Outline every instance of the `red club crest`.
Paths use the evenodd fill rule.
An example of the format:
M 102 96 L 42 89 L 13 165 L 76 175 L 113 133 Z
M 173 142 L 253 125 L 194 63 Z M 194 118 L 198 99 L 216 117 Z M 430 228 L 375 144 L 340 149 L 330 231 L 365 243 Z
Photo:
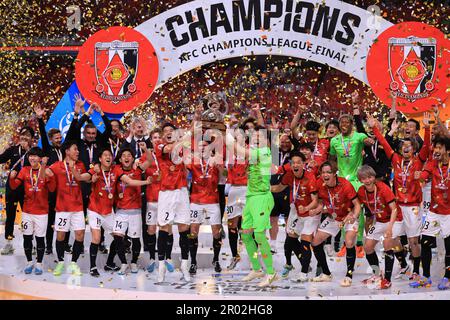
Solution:
M 449 42 L 441 31 L 435 28 L 422 23 L 414 22 L 407 22 L 392 26 L 379 36 L 370 49 L 366 65 L 368 80 L 374 92 L 386 105 L 391 106 L 389 95 L 391 90 L 398 98 L 398 110 L 408 113 L 416 113 L 425 111 L 440 101 L 445 101 L 448 96 L 446 82 L 447 71 L 449 67 Z
M 79 53 L 76 65 L 76 76 L 77 84 L 83 96 L 91 102 L 97 102 L 105 112 L 114 113 L 123 113 L 129 111 L 147 101 L 156 86 L 158 75 L 158 61 L 153 46 L 142 34 L 132 29 L 124 27 L 114 27 L 97 32 L 86 41 Z

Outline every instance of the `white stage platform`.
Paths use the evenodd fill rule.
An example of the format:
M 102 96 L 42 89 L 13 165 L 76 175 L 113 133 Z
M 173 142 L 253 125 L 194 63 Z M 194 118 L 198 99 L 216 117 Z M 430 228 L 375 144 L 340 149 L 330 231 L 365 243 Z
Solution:
M 433 287 L 418 289 L 409 288 L 407 280 L 394 280 L 391 288 L 386 290 L 369 289 L 360 282 L 369 276 L 368 265 L 365 258 L 357 260 L 353 277 L 353 285 L 349 288 L 339 287 L 339 281 L 345 276 L 346 264 L 345 258 L 332 257 L 327 259 L 335 279 L 329 283 L 315 283 L 309 282 L 304 284 L 294 283 L 287 279 L 280 280 L 269 288 L 257 288 L 257 282 L 247 283 L 239 281 L 249 270 L 249 263 L 245 253 L 241 251 L 242 260 L 238 265 L 237 269 L 231 272 L 225 271 L 231 257 L 227 239 L 224 240 L 220 261 L 224 271 L 217 275 L 210 266 L 212 260 L 211 235 L 208 227 L 201 227 L 205 232 L 201 235 L 198 258 L 199 268 L 197 274 L 189 284 L 181 280 L 181 274 L 178 270 L 167 274 L 165 283 L 157 283 L 157 270 L 150 274 L 143 269 L 149 261 L 148 252 L 142 252 L 138 263 L 140 267 L 139 273 L 121 276 L 103 271 L 106 255 L 99 254 L 97 262 L 101 276 L 95 279 L 89 275 L 89 256 L 88 252 L 90 233 L 86 233 L 85 252 L 78 261 L 84 275 L 78 277 L 67 274 L 58 277 L 52 276 L 52 270 L 56 264 L 56 255 L 44 256 L 44 274 L 40 276 L 23 274 L 23 270 L 26 260 L 23 252 L 21 231 L 16 230 L 14 244 L 16 250 L 14 255 L 0 257 L 0 290 L 49 299 L 100 299 L 104 300 L 125 299 L 157 299 L 172 300 L 243 299 L 309 299 L 356 300 L 429 299 L 433 300 L 450 299 L 450 292 L 437 290 L 437 284 L 443 273 L 444 257 L 442 251 L 442 240 L 438 243 L 439 251 L 433 255 L 432 273 Z M 278 253 L 274 255 L 274 266 L 280 274 L 285 261 L 283 249 L 284 233 L 281 227 L 277 245 Z M 179 252 L 177 234 L 175 230 L 173 261 L 179 266 Z M 290 275 L 300 271 L 300 267 L 298 260 L 294 256 L 292 260 L 296 269 Z M 0 226 L 1 237 L 0 246 L 4 246 L 3 226 Z M 313 257 L 311 265 L 315 274 L 316 261 Z M 399 267 L 396 261 L 394 269 L 394 276 L 398 271 Z M 71 255 L 66 254 L 66 264 L 70 262 Z M 383 268 L 384 261 L 379 253 L 381 267 Z M 107 236 L 107 244 L 111 240 Z

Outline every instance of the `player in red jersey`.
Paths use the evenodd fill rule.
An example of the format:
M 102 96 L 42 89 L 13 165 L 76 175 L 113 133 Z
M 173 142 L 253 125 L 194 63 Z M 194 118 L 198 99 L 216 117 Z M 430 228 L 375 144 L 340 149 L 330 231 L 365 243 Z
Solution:
M 318 204 L 317 189 L 315 176 L 304 169 L 304 165 L 306 161 L 306 157 L 301 153 L 294 151 L 291 154 L 291 161 L 290 170 L 286 172 L 283 176 L 280 184 L 270 187 L 277 192 L 290 186 L 292 191 L 290 194 L 291 209 L 286 226 L 287 235 L 284 247 L 285 248 L 286 264 L 285 269 L 292 269 L 291 256 L 293 250 L 302 265 L 301 271 L 293 281 L 300 282 L 304 282 L 308 281 L 308 273 L 312 254 L 310 247 L 313 236 L 320 222 L 320 215 L 311 213 L 312 209 L 316 208 Z M 284 272 L 286 278 L 289 272 Z M 301 242 L 298 241 L 300 236 Z
M 405 231 L 409 242 L 413 259 L 413 273 L 412 278 L 416 278 L 419 274 L 420 260 L 420 249 L 418 239 L 420 233 L 422 220 L 419 214 L 419 210 L 422 200 L 422 189 L 419 181 L 414 179 L 414 173 L 421 170 L 428 157 L 430 144 L 430 137 L 429 114 L 425 112 L 423 120 L 425 131 L 425 136 L 424 143 L 417 156 L 414 155 L 418 148 L 417 142 L 411 138 L 404 138 L 400 148 L 400 154 L 395 152 L 389 144 L 378 128 L 381 127 L 378 121 L 374 119 L 371 115 L 368 115 L 368 125 L 372 128 L 375 135 L 380 144 L 382 145 L 387 156 L 391 160 L 394 174 L 394 189 L 398 203 L 402 212 Z M 405 274 L 410 270 L 407 264 L 406 267 L 400 270 L 400 275 Z
M 398 209 L 395 196 L 391 189 L 383 181 L 376 181 L 376 173 L 374 169 L 367 165 L 363 165 L 358 171 L 358 178 L 363 184 L 357 192 L 360 202 L 367 207 L 374 217 L 373 222 L 367 233 L 364 248 L 366 254 L 366 258 L 373 270 L 373 276 L 368 279 L 363 281 L 363 283 L 373 285 L 379 289 L 388 289 L 391 285 L 391 278 L 394 262 L 394 252 L 403 250 L 400 240 L 400 236 L 404 233 L 401 210 Z M 378 258 L 374 248 L 383 235 L 384 239 L 383 243 L 385 260 L 385 267 L 384 278 L 381 277 Z M 401 262 L 406 264 L 405 258 Z M 403 264 L 402 268 L 406 267 Z
M 146 185 L 151 183 L 151 178 L 147 178 L 147 180 L 143 181 L 132 182 L 132 180 L 140 180 L 142 174 L 152 162 L 152 157 L 148 157 L 145 163 L 134 166 L 134 154 L 131 148 L 123 148 L 118 155 L 120 166 L 116 166 L 115 171 L 118 180 L 115 189 L 115 193 L 117 194 L 116 211 L 112 233 L 116 243 L 117 254 L 122 264 L 118 274 L 125 275 L 128 269 L 128 265 L 125 253 L 125 247 L 124 238 L 126 234 L 132 239 L 132 249 L 131 272 L 138 273 L 137 261 L 139 257 L 141 248 L 140 238 L 142 235 L 142 221 L 141 208 L 142 204 L 141 193 L 141 186 Z M 148 150 L 143 151 L 148 153 Z
M 435 138 L 433 142 L 434 154 L 434 160 L 430 161 L 426 164 L 423 172 L 415 177 L 425 181 L 429 178 L 432 178 L 430 210 L 425 218 L 421 233 L 421 258 L 424 278 L 420 278 L 409 285 L 415 287 L 426 287 L 431 285 L 430 268 L 432 257 L 431 247 L 436 243 L 436 236 L 440 236 L 444 239 L 445 249 L 445 274 L 438 285 L 438 289 L 447 291 L 450 287 L 450 206 L 449 198 L 450 192 L 450 137 L 439 136 Z
M 158 204 L 158 197 L 161 186 L 161 172 L 159 163 L 154 150 L 150 150 L 153 161 L 152 165 L 145 170 L 146 177 L 152 177 L 152 183 L 147 186 L 146 193 L 147 208 L 146 217 L 146 223 L 148 227 L 147 231 L 148 235 L 148 244 L 150 258 L 150 262 L 146 269 L 149 273 L 153 272 L 156 266 L 155 260 L 156 248 L 156 239 Z M 153 149 L 162 143 L 161 136 L 161 130 L 158 128 L 151 131 L 150 137 Z M 146 155 L 141 158 L 141 162 L 145 161 Z M 169 229 L 169 233 L 171 234 L 173 230 Z M 173 236 L 172 241 L 173 243 Z
M 57 231 L 56 248 L 57 256 L 59 261 L 54 270 L 53 275 L 58 276 L 64 272 L 64 262 L 65 234 L 70 230 L 74 231 L 75 235 L 75 240 L 73 246 L 72 260 L 69 270 L 72 274 L 80 276 L 82 274 L 79 267 L 76 262 L 83 250 L 83 245 L 85 229 L 85 221 L 80 183 L 75 180 L 73 172 L 86 173 L 85 168 L 83 163 L 78 160 L 79 153 L 76 141 L 64 142 L 64 160 L 56 162 L 46 170 L 46 174 L 50 177 L 54 176 L 56 183 L 57 193 L 55 223 L 55 230 Z
M 159 269 L 158 282 L 163 282 L 165 277 L 166 267 L 165 259 L 167 258 L 167 245 L 170 227 L 174 223 L 178 225 L 179 239 L 179 243 L 181 251 L 181 271 L 186 282 L 191 280 L 188 268 L 189 248 L 189 242 L 188 237 L 190 221 L 189 195 L 187 189 L 187 179 L 186 168 L 182 161 L 180 147 L 185 143 L 191 143 L 190 134 L 175 143 L 176 137 L 175 127 L 169 123 L 162 125 L 162 137 L 163 143 L 155 148 L 155 154 L 161 170 L 161 188 L 158 197 L 158 223 L 159 227 L 158 238 L 158 251 Z
M 305 171 L 310 173 L 314 175 L 316 178 L 319 174 L 319 166 L 312 156 L 314 151 L 314 147 L 312 144 L 308 143 L 302 143 L 301 145 L 300 143 L 298 150 L 304 155 L 306 160 L 305 161 L 304 167 Z
M 323 272 L 322 274 L 312 279 L 312 281 L 319 282 L 332 281 L 332 276 L 327 264 L 325 253 L 323 249 L 323 243 L 330 235 L 335 236 L 341 228 L 345 228 L 345 237 L 347 268 L 346 277 L 342 280 L 340 284 L 345 287 L 351 286 L 352 280 L 352 275 L 356 258 L 355 242 L 358 229 L 358 222 L 361 206 L 356 193 L 351 183 L 343 177 L 337 177 L 337 168 L 335 162 L 327 161 L 320 166 L 321 177 L 317 182 L 318 194 L 321 204 L 315 209 L 311 210 L 313 214 L 319 214 L 325 207 L 328 216 L 321 224 L 313 239 L 312 244 L 315 256 Z
M 212 150 L 209 148 L 210 144 L 205 141 L 198 141 L 198 151 L 195 149 L 192 162 L 186 166 L 192 172 L 192 187 L 190 197 L 190 228 L 189 249 L 191 257 L 191 265 L 189 271 L 192 275 L 196 274 L 197 268 L 197 263 L 196 259 L 198 244 L 198 235 L 201 224 L 206 223 L 211 225 L 213 240 L 213 247 L 214 255 L 212 263 L 215 271 L 219 273 L 222 269 L 219 262 L 219 257 L 221 246 L 221 242 L 220 231 L 222 226 L 219 202 L 218 184 L 220 171 L 223 170 L 222 159 L 222 154 L 212 154 Z
M 226 165 L 228 171 L 227 182 L 230 186 L 228 196 L 226 208 L 227 214 L 227 221 L 229 241 L 230 248 L 232 255 L 232 260 L 226 270 L 234 270 L 241 258 L 238 251 L 239 230 L 242 219 L 242 213 L 246 203 L 248 166 L 248 162 L 245 158 L 245 154 L 238 154 L 234 147 L 234 149 L 227 149 L 227 161 Z M 255 125 L 251 122 L 244 122 L 244 129 L 247 130 Z M 243 133 L 237 130 L 237 134 L 241 134 Z
M 104 149 L 99 152 L 99 162 L 100 164 L 98 168 L 92 168 L 86 173 L 80 174 L 74 171 L 74 176 L 77 181 L 92 183 L 92 190 L 89 201 L 88 212 L 88 220 L 91 231 L 90 260 L 90 275 L 96 277 L 100 276 L 96 266 L 96 260 L 101 238 L 101 228 L 103 227 L 107 233 L 112 233 L 115 219 L 113 212 L 114 194 L 118 183 L 120 182 L 127 185 L 127 187 L 137 187 L 149 184 L 150 180 L 143 181 L 131 179 L 119 166 L 113 166 L 113 156 L 110 149 Z M 114 269 L 115 266 L 113 262 L 117 247 L 117 242 L 114 238 L 111 248 L 108 259 L 107 266 Z M 127 263 L 122 268 L 126 270 Z M 135 265 L 133 269 L 138 269 Z
M 327 138 L 323 139 L 319 138 L 320 124 L 315 121 L 311 120 L 306 123 L 305 128 L 306 138 L 303 142 L 309 143 L 314 147 L 313 151 L 312 158 L 316 163 L 318 167 L 329 158 L 328 157 L 330 146 L 330 142 Z M 308 107 L 301 105 L 297 112 L 291 124 L 291 129 L 294 137 L 297 137 L 299 132 L 300 127 L 298 125 L 300 119 Z
M 16 189 L 23 184 L 25 193 L 22 215 L 23 244 L 24 250 L 28 263 L 24 270 L 24 274 L 30 274 L 34 270 L 35 274 L 39 275 L 43 273 L 42 261 L 45 249 L 45 236 L 47 227 L 48 215 L 48 193 L 54 191 L 56 186 L 54 180 L 46 176 L 46 166 L 48 158 L 42 157 L 43 153 L 41 149 L 37 147 L 33 147 L 27 153 L 30 166 L 24 166 L 18 174 L 15 170 L 11 171 L 9 178 L 9 183 L 12 190 Z M 33 234 L 36 238 L 37 247 L 36 245 L 37 255 L 36 263 L 34 266 L 32 258 Z

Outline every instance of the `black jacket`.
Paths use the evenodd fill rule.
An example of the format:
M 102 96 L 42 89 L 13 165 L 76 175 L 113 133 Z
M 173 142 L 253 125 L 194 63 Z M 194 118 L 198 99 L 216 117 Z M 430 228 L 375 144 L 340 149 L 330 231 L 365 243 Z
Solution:
M 374 150 L 377 157 L 375 157 L 371 146 L 364 146 L 364 153 L 363 164 L 371 166 L 375 170 L 376 174 L 376 178 L 380 178 L 387 182 L 390 178 L 391 172 L 391 162 L 386 155 L 381 145 L 377 143 L 377 149 Z M 367 134 L 363 125 L 361 117 L 358 115 L 354 115 L 355 124 L 358 132 L 362 133 Z M 372 139 L 376 140 L 375 138 Z
M 101 149 L 109 147 L 109 138 L 111 134 L 112 129 L 110 121 L 106 115 L 103 115 L 102 118 L 105 125 L 105 130 L 102 134 L 100 131 L 97 131 L 97 136 L 95 141 L 91 143 L 81 138 L 81 129 L 85 122 L 91 122 L 88 116 L 84 114 L 79 121 L 75 120 L 73 121 L 77 121 L 76 129 L 74 130 L 75 134 L 75 139 L 78 143 L 79 155 L 79 160 L 82 161 L 87 171 L 90 169 L 91 164 L 98 162 L 99 153 Z M 92 157 L 91 157 L 90 153 L 92 153 Z
M 0 164 L 8 163 L 9 167 L 8 180 L 6 184 L 6 195 L 12 192 L 12 191 L 9 185 L 9 175 L 10 171 L 14 170 L 18 172 L 22 169 L 22 166 L 28 166 L 30 165 L 28 160 L 27 153 L 20 145 L 16 145 L 8 148 L 0 155 Z M 17 193 L 23 192 L 23 185 L 16 189 Z

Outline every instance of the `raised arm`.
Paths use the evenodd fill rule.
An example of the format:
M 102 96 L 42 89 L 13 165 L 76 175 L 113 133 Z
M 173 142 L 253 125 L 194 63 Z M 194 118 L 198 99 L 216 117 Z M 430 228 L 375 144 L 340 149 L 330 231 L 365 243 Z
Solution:
M 152 183 L 152 177 L 149 177 L 145 180 L 135 180 L 126 175 L 122 175 L 120 179 L 123 182 L 130 186 L 143 186 L 148 185 Z
M 51 145 L 50 145 L 45 127 L 45 124 L 43 118 L 46 112 L 45 109 L 38 105 L 36 105 L 34 109 L 35 112 L 38 119 L 38 123 L 39 133 L 41 138 L 42 148 L 44 152 L 44 154 L 48 155 L 51 149 Z
M 430 123 L 430 114 L 426 111 L 423 116 L 423 121 L 425 132 L 424 138 L 424 142 L 420 151 L 419 152 L 419 158 L 422 162 L 426 162 L 430 153 L 431 142 Z
M 234 147 L 236 150 L 236 154 L 239 155 L 245 155 L 245 158 L 248 159 L 250 158 L 250 152 L 248 148 L 242 146 L 245 146 L 245 140 L 243 136 L 239 134 L 237 136 L 237 141 L 234 137 L 229 131 L 226 136 L 226 143 L 227 147 L 232 149 L 232 151 Z
M 378 128 L 379 122 L 370 115 L 368 115 L 368 123 L 369 127 L 373 128 L 373 133 L 374 131 L 375 136 L 379 142 L 383 147 L 385 153 L 388 158 L 391 159 L 394 154 L 394 151 L 390 145 L 379 130 Z
M 362 122 L 359 106 L 358 104 L 359 100 L 359 96 L 357 92 L 358 91 L 356 91 L 352 93 L 353 113 L 353 115 L 355 123 L 356 129 L 357 127 L 357 132 L 367 134 L 365 130 L 364 126 Z
M 78 119 L 80 112 L 83 107 L 85 103 L 85 99 L 84 101 L 79 94 L 76 94 L 75 96 L 74 117 L 72 121 L 66 136 L 65 141 L 73 140 L 77 140 L 77 141 L 81 139 L 81 128 L 79 125 L 79 119 Z
M 433 106 L 433 112 L 436 124 L 439 128 L 439 130 L 442 134 L 443 135 L 447 137 L 450 137 L 450 132 L 442 122 L 439 116 L 440 110 L 439 112 L 439 107 L 441 106 Z
M 257 124 L 260 126 L 265 127 L 265 124 L 264 119 L 261 112 L 260 108 L 260 104 L 259 103 L 255 103 L 257 104 L 252 105 L 252 110 L 255 114 L 257 119 Z
M 396 104 L 397 106 L 396 99 L 397 99 L 396 95 L 392 92 L 391 92 L 390 96 L 392 100 L 392 103 L 389 116 L 389 119 L 392 120 L 396 118 Z

